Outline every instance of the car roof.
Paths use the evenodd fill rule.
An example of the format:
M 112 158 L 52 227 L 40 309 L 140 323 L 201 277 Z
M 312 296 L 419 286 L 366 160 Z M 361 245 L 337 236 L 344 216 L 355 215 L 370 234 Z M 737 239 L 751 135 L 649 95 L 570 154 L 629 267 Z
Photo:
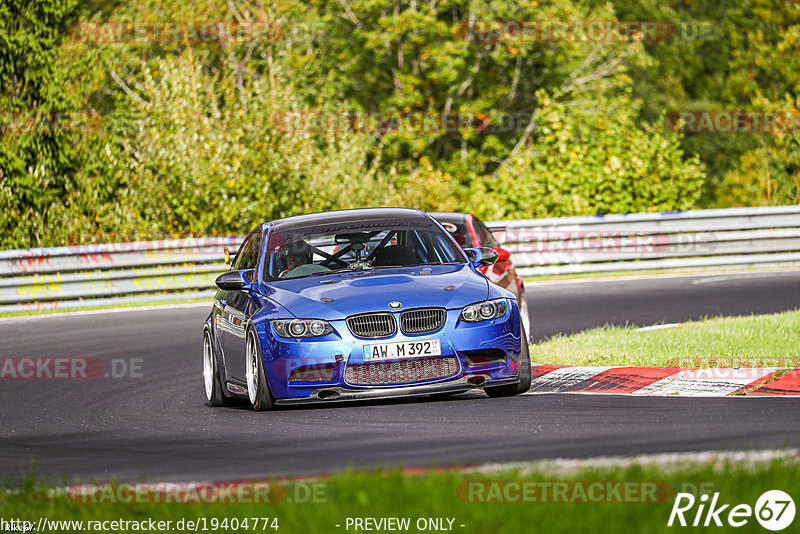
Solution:
M 422 210 L 403 208 L 362 208 L 356 209 L 321 212 L 288 217 L 264 223 L 264 228 L 271 227 L 275 230 L 284 230 L 297 227 L 312 226 L 320 224 L 343 224 L 375 220 L 398 219 L 416 219 L 427 222 L 431 220 Z
M 455 222 L 455 221 L 462 222 L 466 221 L 466 220 L 469 215 L 465 213 L 455 212 L 428 212 L 428 214 L 432 216 L 436 219 L 440 221 Z

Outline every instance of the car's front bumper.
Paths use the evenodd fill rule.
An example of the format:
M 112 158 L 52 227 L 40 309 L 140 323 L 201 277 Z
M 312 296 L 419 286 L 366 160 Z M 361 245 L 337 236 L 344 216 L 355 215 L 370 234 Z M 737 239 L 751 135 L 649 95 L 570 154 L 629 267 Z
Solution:
M 308 397 L 276 399 L 274 404 L 283 405 L 291 405 L 313 403 L 320 403 L 384 399 L 396 397 L 409 397 L 448 393 L 458 393 L 485 387 L 515 384 L 519 382 L 519 377 L 495 379 L 486 374 L 477 373 L 459 377 L 448 381 L 420 385 L 354 389 L 339 386 L 321 387 L 314 389 Z
M 268 323 L 258 330 L 264 357 L 265 370 L 270 387 L 277 404 L 290 404 L 404 396 L 425 395 L 518 383 L 522 342 L 516 300 L 509 298 L 509 306 L 504 316 L 493 320 L 466 324 L 460 320 L 460 310 L 448 310 L 445 326 L 439 331 L 422 335 L 405 335 L 399 331 L 393 337 L 376 340 L 367 340 L 354 337 L 349 331 L 344 320 L 331 322 L 335 332 L 321 338 L 289 339 L 276 336 Z M 363 348 L 364 344 L 419 340 L 427 338 L 438 338 L 441 343 L 441 358 L 452 358 L 458 363 L 451 374 L 423 377 L 414 381 L 358 383 L 349 381 L 345 375 L 349 366 L 364 364 Z M 489 351 L 495 355 L 484 363 L 476 362 L 475 356 Z M 401 366 L 404 360 L 391 360 Z M 301 370 L 305 370 L 299 378 L 295 373 Z

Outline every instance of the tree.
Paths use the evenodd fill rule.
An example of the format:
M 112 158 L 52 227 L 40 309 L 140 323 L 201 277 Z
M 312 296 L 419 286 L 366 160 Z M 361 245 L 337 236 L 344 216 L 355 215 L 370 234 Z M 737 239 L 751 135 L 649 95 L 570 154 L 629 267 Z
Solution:
M 78 133 L 63 130 L 59 120 L 86 111 L 71 89 L 70 66 L 59 62 L 59 48 L 76 13 L 76 0 L 6 0 L 0 6 L 0 111 L 4 118 L 0 135 L 0 243 L 6 247 L 36 245 L 47 239 L 50 223 L 50 212 L 60 204 L 74 174 L 81 164 L 73 146 Z
M 705 174 L 698 157 L 684 158 L 678 133 L 662 131 L 658 126 L 635 127 L 638 106 L 627 95 L 603 101 L 573 103 L 569 105 L 543 91 L 539 92 L 540 107 L 534 116 L 538 126 L 534 141 L 505 164 L 494 179 L 473 185 L 473 198 L 480 214 L 489 219 L 501 219 L 679 210 L 691 208 L 700 195 Z

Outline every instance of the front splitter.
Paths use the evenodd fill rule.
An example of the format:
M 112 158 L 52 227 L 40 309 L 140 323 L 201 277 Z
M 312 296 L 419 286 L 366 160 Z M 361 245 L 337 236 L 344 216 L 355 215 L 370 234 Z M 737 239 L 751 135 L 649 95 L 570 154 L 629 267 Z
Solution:
M 443 382 L 413 386 L 409 386 L 374 388 L 346 388 L 337 386 L 316 388 L 308 397 L 279 399 L 274 400 L 276 405 L 289 405 L 340 402 L 405 397 L 412 397 L 443 393 L 458 393 L 474 389 L 515 384 L 519 382 L 519 377 L 492 380 L 488 375 L 481 374 L 465 375 L 455 380 Z M 470 383 L 480 376 L 485 380 L 479 384 Z

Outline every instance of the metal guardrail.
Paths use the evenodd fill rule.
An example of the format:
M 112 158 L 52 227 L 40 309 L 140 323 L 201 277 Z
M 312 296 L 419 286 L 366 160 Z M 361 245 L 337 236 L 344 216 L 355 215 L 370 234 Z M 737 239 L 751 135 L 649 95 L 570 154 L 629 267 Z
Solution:
M 209 296 L 217 275 L 227 269 L 223 259 L 225 246 L 235 252 L 243 237 L 211 237 L 167 240 L 0 251 L 0 312 L 67 309 L 86 306 L 178 300 Z
M 513 253 L 513 260 L 522 276 L 594 273 L 617 271 L 682 270 L 800 265 L 800 206 L 733 209 L 502 221 L 488 223 L 501 245 Z M 227 269 L 223 259 L 223 247 L 236 251 L 242 237 L 212 237 L 0 251 L 0 312 L 61 309 L 118 303 L 167 301 L 210 296 L 217 275 Z
M 764 267 L 800 265 L 800 206 L 780 206 L 776 207 L 742 208 L 677 212 L 518 220 L 488 224 L 501 245 L 512 252 L 514 262 L 522 276 L 598 273 L 617 271 L 634 271 Z

